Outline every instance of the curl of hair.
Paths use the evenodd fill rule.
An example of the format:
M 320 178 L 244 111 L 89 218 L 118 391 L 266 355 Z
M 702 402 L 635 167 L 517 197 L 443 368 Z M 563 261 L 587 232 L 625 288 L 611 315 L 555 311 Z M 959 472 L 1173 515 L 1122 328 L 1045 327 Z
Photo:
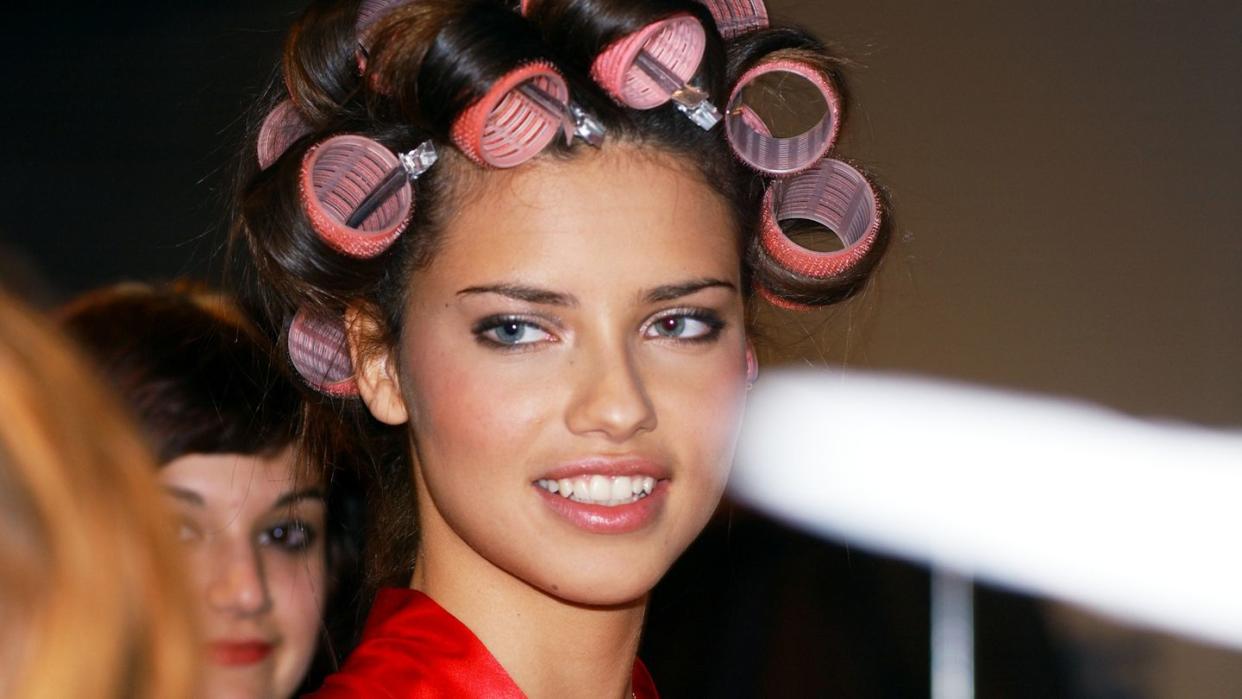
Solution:
M 303 115 L 315 126 L 322 126 L 337 118 L 339 110 L 358 92 L 360 84 L 356 61 L 358 46 L 355 32 L 356 8 L 355 4 L 316 0 L 294 24 L 286 38 L 282 58 L 282 71 L 285 89 Z

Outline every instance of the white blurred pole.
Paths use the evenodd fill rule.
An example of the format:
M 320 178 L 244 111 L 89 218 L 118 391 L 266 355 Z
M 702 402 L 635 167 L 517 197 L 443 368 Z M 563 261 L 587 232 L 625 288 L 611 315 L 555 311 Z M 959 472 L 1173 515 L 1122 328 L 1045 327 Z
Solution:
M 972 578 L 1084 605 L 1108 614 L 1217 643 L 1242 648 L 1242 505 L 1242 433 L 1142 421 L 1079 403 L 927 380 L 838 371 L 769 372 L 752 393 L 731 487 L 734 496 L 782 519 L 841 541 L 955 571 Z
M 931 699 L 974 699 L 974 636 L 973 585 L 970 579 L 942 569 L 935 569 L 931 578 L 930 626 L 931 676 Z

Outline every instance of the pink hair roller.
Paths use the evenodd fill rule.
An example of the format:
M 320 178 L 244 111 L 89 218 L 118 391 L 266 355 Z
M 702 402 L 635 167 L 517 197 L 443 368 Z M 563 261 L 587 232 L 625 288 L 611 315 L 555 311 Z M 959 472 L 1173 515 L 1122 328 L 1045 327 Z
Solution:
M 304 309 L 299 309 L 290 325 L 287 336 L 287 346 L 291 362 L 297 372 L 308 385 L 322 393 L 338 397 L 348 397 L 358 394 L 352 364 L 349 354 L 343 319 L 309 313 Z
M 881 214 L 878 195 L 865 176 L 847 163 L 829 158 L 823 160 L 813 168 L 791 178 L 773 183 L 765 193 L 762 212 L 760 240 L 764 250 L 777 264 L 795 274 L 818 279 L 827 279 L 843 275 L 864 258 L 875 243 L 881 223 Z M 793 219 L 809 220 L 826 227 L 840 239 L 844 246 L 841 250 L 826 252 L 810 250 L 794 242 L 781 229 L 780 222 Z
M 451 138 L 461 151 L 476 163 L 499 168 L 507 168 L 522 164 L 542 151 L 558 133 L 563 131 L 571 139 L 575 128 L 569 110 L 569 89 L 564 79 L 550 63 L 537 61 L 513 69 L 496 81 L 487 92 L 458 116 L 451 130 Z
M 785 310 L 801 312 L 813 311 L 816 307 L 808 305 L 797 303 L 781 297 L 770 290 L 761 283 L 755 283 L 755 289 L 756 293 L 767 302 L 772 305 Z
M 398 157 L 376 141 L 357 135 L 337 135 L 316 145 L 304 155 L 299 184 L 301 202 L 313 227 L 323 241 L 342 254 L 361 259 L 374 257 L 389 247 L 407 226 L 411 215 L 414 193 L 410 183 L 435 162 L 436 154 L 429 141 Z
M 284 99 L 263 120 L 257 137 L 257 157 L 260 169 L 266 169 L 273 163 L 297 140 L 310 133 L 311 129 L 291 99 Z
M 726 113 L 726 136 L 736 155 L 749 166 L 767 175 L 784 176 L 797 173 L 813 166 L 822 159 L 835 142 L 839 132 L 841 105 L 839 94 L 821 71 L 808 64 L 792 60 L 772 60 L 759 63 L 742 75 L 733 91 Z M 757 113 L 743 102 L 743 89 L 760 76 L 775 72 L 788 73 L 806 79 L 821 93 L 826 105 L 825 113 L 815 126 L 800 134 L 790 137 L 774 137 Z
M 769 26 L 769 17 L 763 0 L 699 0 L 708 8 L 716 23 L 718 31 L 727 40 Z
M 703 91 L 691 85 L 690 81 L 699 68 L 706 47 L 706 33 L 701 23 L 691 15 L 683 13 L 651 23 L 642 29 L 612 43 L 593 62 L 591 72 L 593 79 L 619 102 L 631 108 L 642 110 L 656 108 L 673 99 L 680 110 L 706 131 L 719 122 L 719 113 Z

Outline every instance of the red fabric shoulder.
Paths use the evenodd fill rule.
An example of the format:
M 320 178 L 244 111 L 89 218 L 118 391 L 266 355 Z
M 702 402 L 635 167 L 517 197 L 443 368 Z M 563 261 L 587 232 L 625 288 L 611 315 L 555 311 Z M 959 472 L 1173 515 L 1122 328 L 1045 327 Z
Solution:
M 499 699 L 521 699 L 524 695 L 496 660 L 467 627 L 423 593 L 414 590 L 390 588 L 379 592 L 368 618 L 361 642 L 340 670 L 329 677 L 318 691 L 306 696 L 316 699 L 339 699 L 363 697 L 382 699 L 425 699 L 451 697 L 495 697 Z
M 481 697 L 489 699 L 525 699 L 522 692 L 474 633 L 423 592 L 392 588 L 379 591 L 363 632 L 363 639 L 338 672 L 330 676 L 316 692 L 305 696 L 310 699 L 351 699 L 360 697 L 382 699 L 431 699 Z M 650 675 L 641 662 L 634 661 L 632 683 L 634 699 L 660 699 Z
M 524 695 L 495 658 L 467 627 L 423 593 L 408 589 L 387 588 L 380 591 L 369 615 L 361 642 L 338 672 L 328 677 L 320 690 L 305 696 L 309 699 L 353 699 L 361 697 L 381 699 L 433 699 L 479 697 L 491 699 L 523 699 Z M 635 699 L 659 699 L 652 678 L 641 662 L 636 661 L 632 681 Z

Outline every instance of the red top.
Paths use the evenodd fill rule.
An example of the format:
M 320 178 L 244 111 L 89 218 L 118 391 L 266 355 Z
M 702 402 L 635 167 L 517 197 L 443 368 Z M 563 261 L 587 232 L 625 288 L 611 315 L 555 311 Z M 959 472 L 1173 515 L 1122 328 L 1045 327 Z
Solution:
M 409 589 L 387 588 L 380 591 L 371 610 L 360 643 L 339 671 L 328 677 L 321 688 L 307 697 L 311 699 L 339 699 L 361 697 L 384 699 L 414 699 L 454 697 L 486 697 L 490 699 L 520 699 L 526 697 L 483 644 L 467 627 L 423 593 Z M 659 699 L 651 676 L 637 658 L 631 680 L 635 699 Z

